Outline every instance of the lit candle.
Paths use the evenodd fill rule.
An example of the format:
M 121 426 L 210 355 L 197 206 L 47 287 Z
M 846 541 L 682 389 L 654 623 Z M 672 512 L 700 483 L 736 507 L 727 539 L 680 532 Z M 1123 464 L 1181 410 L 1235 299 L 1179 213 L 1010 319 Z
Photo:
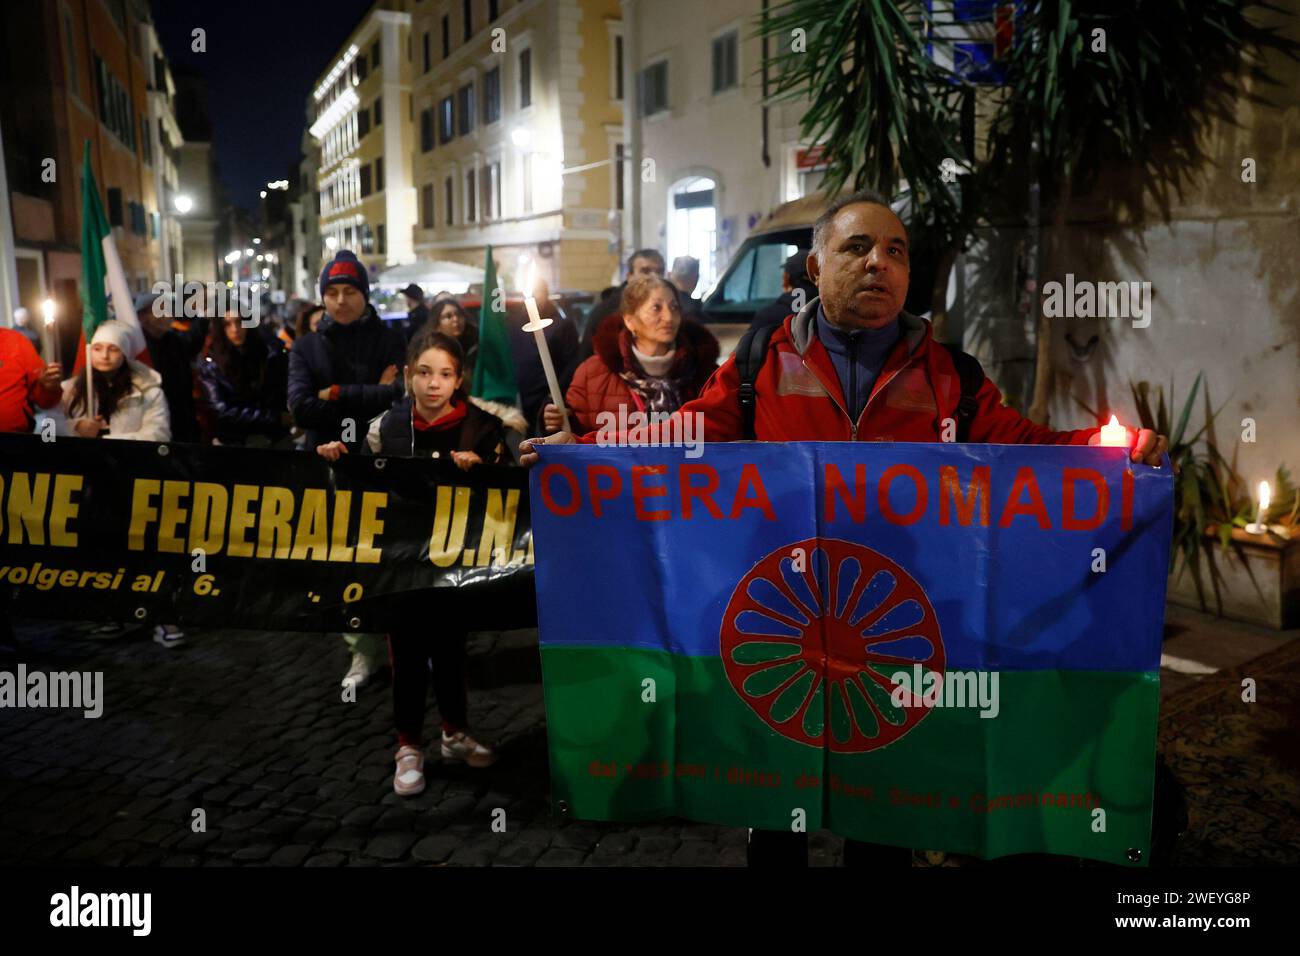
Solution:
M 1112 414 L 1109 423 L 1101 427 L 1098 444 L 1101 446 L 1112 447 L 1129 447 L 1129 438 L 1127 428 L 1119 423 L 1116 416 Z
M 54 364 L 59 362 L 57 351 L 58 345 L 55 312 L 55 302 L 48 297 L 42 304 L 43 319 L 42 338 L 42 344 L 43 354 L 46 364 Z
M 1252 534 L 1263 534 L 1267 532 L 1267 526 L 1264 522 L 1264 515 L 1269 506 L 1271 499 L 1271 487 L 1267 481 L 1261 481 L 1258 487 L 1258 503 L 1255 521 L 1247 525 L 1245 530 Z
M 540 316 L 533 293 L 535 277 L 535 264 L 530 264 L 524 288 L 524 301 L 530 321 L 522 327 L 524 331 L 532 332 L 542 361 L 553 403 L 561 413 L 564 431 L 571 431 L 568 416 L 543 330 L 553 322 L 550 318 L 543 320 Z

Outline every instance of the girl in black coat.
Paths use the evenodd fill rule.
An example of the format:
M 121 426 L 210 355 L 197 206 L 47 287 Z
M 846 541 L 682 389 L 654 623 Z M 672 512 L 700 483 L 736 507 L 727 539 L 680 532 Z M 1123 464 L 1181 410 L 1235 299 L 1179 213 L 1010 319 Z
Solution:
M 463 388 L 463 355 L 458 341 L 426 326 L 413 338 L 408 348 L 405 372 L 407 396 L 371 423 L 364 448 L 372 453 L 390 456 L 448 458 L 464 471 L 481 464 L 512 463 L 501 420 L 470 403 Z M 487 767 L 497 760 L 494 752 L 468 734 L 465 652 L 466 630 L 462 622 L 440 616 L 437 634 L 418 624 L 400 627 L 388 636 L 392 669 L 394 714 L 398 735 L 394 789 L 399 796 L 414 796 L 425 789 L 423 728 L 430 673 L 442 718 L 441 754 L 444 761 L 463 761 L 472 767 Z M 317 453 L 333 462 L 348 451 L 342 441 L 319 445 Z
M 218 443 L 223 445 L 272 444 L 288 435 L 291 421 L 286 403 L 287 357 L 276 339 L 270 346 L 265 338 L 244 327 L 240 315 L 232 311 L 213 324 L 209 348 L 199 367 L 199 378 L 210 413 L 211 425 Z

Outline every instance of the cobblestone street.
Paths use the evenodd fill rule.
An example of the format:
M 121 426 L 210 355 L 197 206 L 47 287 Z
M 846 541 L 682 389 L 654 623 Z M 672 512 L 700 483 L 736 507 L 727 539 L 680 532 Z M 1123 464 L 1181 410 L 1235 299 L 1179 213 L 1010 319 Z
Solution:
M 380 865 L 549 866 L 744 866 L 745 830 L 677 821 L 607 824 L 564 819 L 551 813 L 543 701 L 536 630 L 471 635 L 468 665 L 472 730 L 500 753 L 497 765 L 481 771 L 428 758 L 425 793 L 405 800 L 392 793 L 394 738 L 387 676 L 374 679 L 359 691 L 356 703 L 344 703 L 338 682 L 348 664 L 343 642 L 337 636 L 234 630 L 193 632 L 187 645 L 171 650 L 155 645 L 144 631 L 107 641 L 92 638 L 89 624 L 18 621 L 18 659 L 32 671 L 103 671 L 103 716 L 87 720 L 79 710 L 0 710 L 0 864 L 364 866 Z M 1226 672 L 1283 646 L 1297 637 L 1171 607 L 1166 616 L 1166 651 L 1171 665 L 1161 670 L 1162 702 L 1208 679 L 1201 671 Z M 1162 733 L 1162 749 L 1188 785 L 1193 823 L 1174 860 L 1181 865 L 1243 863 L 1261 854 L 1244 831 L 1279 826 L 1222 801 L 1215 771 L 1187 756 L 1178 740 Z M 810 862 L 816 866 L 839 866 L 844 841 L 822 830 L 810 837 Z M 1230 757 L 1250 779 L 1263 779 L 1272 766 L 1267 758 L 1244 750 Z M 506 832 L 492 832 L 495 809 L 505 810 Z M 206 814 L 206 833 L 191 829 L 196 808 Z M 430 705 L 425 729 L 437 729 L 437 707 Z M 1269 812 L 1283 814 L 1280 791 Z M 977 861 L 948 858 L 948 866 Z
M 744 865 L 745 830 L 686 823 L 598 824 L 560 819 L 550 812 L 543 704 L 535 631 L 473 635 L 470 644 L 471 721 L 475 732 L 500 751 L 497 765 L 481 771 L 428 759 L 426 792 L 405 800 L 392 793 L 394 739 L 387 677 L 373 680 L 359 691 L 356 704 L 342 702 L 339 682 L 348 660 L 339 637 L 244 631 L 198 631 L 185 646 L 170 651 L 153 643 L 144 632 L 109 641 L 89 639 L 90 626 L 28 621 L 18 623 L 19 658 L 31 669 L 104 671 L 104 713 L 96 720 L 69 710 L 6 710 L 0 720 L 0 863 L 84 863 L 185 866 L 245 864 L 293 866 L 450 865 Z M 811 840 L 813 864 L 838 864 L 842 840 L 823 832 Z M 207 832 L 192 832 L 193 810 L 205 810 Z M 492 832 L 492 810 L 506 812 L 506 832 Z M 426 727 L 436 730 L 436 708 L 431 705 Z

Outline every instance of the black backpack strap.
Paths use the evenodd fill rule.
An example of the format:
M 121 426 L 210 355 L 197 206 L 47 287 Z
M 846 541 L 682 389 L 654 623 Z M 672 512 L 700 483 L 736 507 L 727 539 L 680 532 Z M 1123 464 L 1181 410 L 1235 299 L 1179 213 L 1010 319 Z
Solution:
M 959 345 L 948 343 L 941 343 L 950 355 L 960 380 L 960 397 L 956 411 L 956 441 L 963 443 L 969 441 L 970 426 L 978 410 L 977 395 L 984 382 L 985 376 L 980 363 L 972 356 L 962 351 Z
M 743 335 L 734 353 L 740 380 L 738 395 L 742 420 L 742 440 L 755 440 L 755 423 L 756 401 L 755 382 L 765 359 L 771 336 L 780 325 L 770 323 L 757 326 L 752 325 Z

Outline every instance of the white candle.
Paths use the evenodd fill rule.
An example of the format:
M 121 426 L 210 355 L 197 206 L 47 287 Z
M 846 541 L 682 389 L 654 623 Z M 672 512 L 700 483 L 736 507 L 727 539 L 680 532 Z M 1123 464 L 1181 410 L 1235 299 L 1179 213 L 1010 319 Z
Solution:
M 47 298 L 42 304 L 43 319 L 42 338 L 43 357 L 47 365 L 56 363 L 60 360 L 57 355 L 57 331 L 55 315 L 55 302 L 51 299 Z
M 1101 427 L 1099 438 L 1099 445 L 1109 447 L 1129 447 L 1129 438 L 1127 428 L 1119 423 L 1116 416 L 1112 414 L 1109 423 Z
M 551 319 L 541 319 L 535 299 L 532 294 L 534 286 L 535 266 L 530 266 L 525 286 L 524 295 L 525 306 L 530 320 L 522 329 L 533 333 L 546 376 L 553 403 L 561 413 L 564 431 L 571 431 L 567 410 L 565 406 L 544 334 L 544 329 L 553 323 Z
M 1264 522 L 1264 515 L 1269 506 L 1271 499 L 1271 487 L 1267 481 L 1261 481 L 1258 487 L 1258 501 L 1255 521 L 1246 527 L 1246 532 L 1254 534 L 1263 534 L 1267 532 L 1267 526 Z

